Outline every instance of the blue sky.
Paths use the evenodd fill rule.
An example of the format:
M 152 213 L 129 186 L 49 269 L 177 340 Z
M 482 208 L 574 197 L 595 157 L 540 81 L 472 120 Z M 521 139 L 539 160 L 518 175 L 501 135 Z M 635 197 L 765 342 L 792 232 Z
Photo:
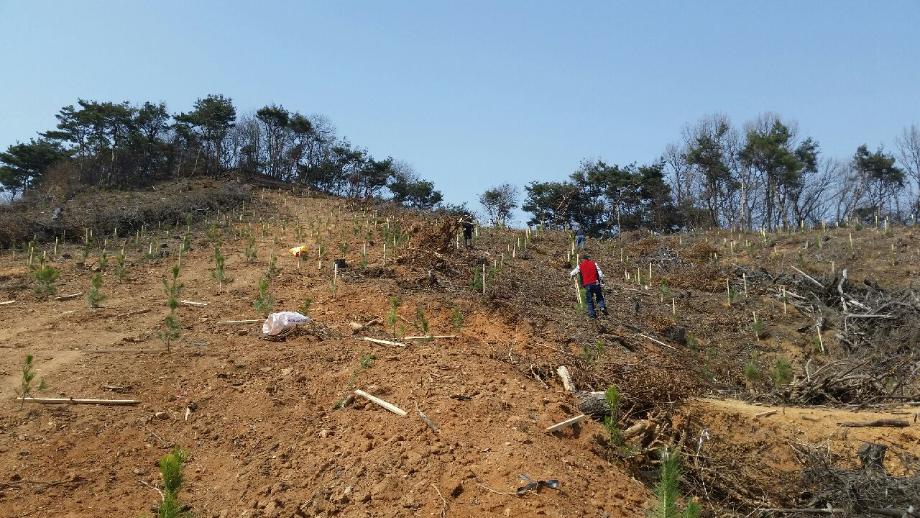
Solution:
M 451 202 L 474 200 L 483 189 L 506 180 L 521 187 L 531 180 L 562 179 L 585 157 L 620 163 L 653 161 L 686 123 L 719 111 L 739 123 L 771 110 L 797 121 L 802 132 L 818 139 L 826 155 L 847 158 L 861 142 L 890 148 L 903 127 L 920 122 L 920 1 L 798 1 L 487 2 L 101 1 L 0 0 L 0 146 L 4 147 L 53 126 L 56 110 L 80 97 L 102 100 L 165 101 L 172 111 L 188 110 L 197 97 L 219 92 L 232 97 L 242 113 L 273 102 L 307 113 L 324 113 L 341 133 L 379 158 L 390 155 L 410 162 L 422 176 L 433 180 Z

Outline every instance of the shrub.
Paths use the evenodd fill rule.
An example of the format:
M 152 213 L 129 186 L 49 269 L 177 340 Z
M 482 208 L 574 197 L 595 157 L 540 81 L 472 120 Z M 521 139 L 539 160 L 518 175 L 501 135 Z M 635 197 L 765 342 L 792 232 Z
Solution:
M 244 250 L 244 256 L 247 263 L 250 263 L 256 260 L 257 252 L 255 244 L 255 239 L 250 235 L 247 240 L 246 244 L 246 248 Z
M 425 314 L 423 307 L 419 305 L 416 310 L 416 317 L 415 322 L 416 328 L 420 331 L 423 336 L 429 336 L 430 332 L 430 328 L 429 323 Z
M 746 362 L 743 370 L 744 376 L 749 382 L 754 383 L 760 380 L 761 374 L 759 363 L 756 353 L 753 353 Z

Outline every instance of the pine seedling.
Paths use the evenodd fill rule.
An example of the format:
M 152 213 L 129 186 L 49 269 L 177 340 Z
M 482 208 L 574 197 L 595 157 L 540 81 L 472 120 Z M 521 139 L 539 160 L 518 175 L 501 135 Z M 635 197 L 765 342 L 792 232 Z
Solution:
M 743 371 L 744 376 L 750 383 L 754 383 L 760 380 L 761 376 L 761 371 L 756 353 L 752 353 L 752 354 L 745 364 Z
M 36 374 L 33 362 L 33 355 L 29 354 L 25 357 L 22 369 L 22 374 L 19 387 L 15 391 L 20 398 L 21 408 L 26 398 L 33 397 L 34 391 L 41 391 L 47 389 L 44 380 L 40 380 L 37 386 L 34 385 Z
M 115 270 L 116 276 L 120 282 L 124 282 L 125 278 L 126 270 L 126 254 L 124 246 L 121 249 L 119 254 L 115 256 Z
M 389 298 L 390 308 L 386 320 L 388 325 L 392 330 L 392 334 L 396 337 L 396 326 L 398 319 L 398 309 L 400 305 L 400 301 L 398 297 L 393 296 Z
M 192 514 L 182 511 L 183 507 L 179 501 L 178 494 L 183 481 L 183 466 L 187 458 L 185 452 L 178 448 L 174 448 L 172 452 L 160 459 L 159 466 L 164 489 L 162 493 L 162 500 L 157 510 L 157 518 L 191 518 Z
M 604 417 L 604 426 L 608 436 L 608 442 L 611 447 L 618 448 L 622 448 L 624 444 L 624 440 L 619 425 L 619 413 L 620 397 L 618 389 L 615 385 L 611 385 L 605 392 L 604 395 L 609 411 L 608 415 Z
M 183 286 L 178 280 L 180 271 L 180 267 L 177 263 L 171 270 L 171 277 L 168 281 L 165 277 L 162 280 L 164 292 L 167 298 L 166 302 L 169 312 L 163 322 L 163 328 L 159 333 L 160 338 L 164 341 L 168 353 L 171 349 L 171 342 L 177 340 L 181 335 L 181 331 L 179 321 L 175 311 L 178 307 L 178 298 Z
M 416 315 L 415 324 L 417 329 L 421 332 L 422 336 L 426 336 L 426 337 L 430 335 L 430 329 L 429 322 L 425 314 L 423 307 L 419 305 L 416 310 Z
M 459 308 L 455 307 L 452 311 L 450 319 L 452 328 L 456 331 L 459 331 L 463 327 L 464 323 L 464 316 Z
M 255 239 L 250 235 L 247 240 L 246 245 L 244 252 L 245 259 L 247 263 L 251 263 L 256 260 L 257 255 L 257 251 L 256 246 Z
M 191 236 L 189 232 L 185 232 L 183 235 L 180 251 L 182 253 L 188 253 L 191 249 L 192 242 L 191 240 Z
M 47 263 L 44 257 L 39 259 L 38 265 L 33 267 L 31 271 L 32 276 L 35 282 L 35 293 L 41 296 L 53 295 L 56 291 L 54 284 L 59 277 L 60 273 L 57 269 Z
M 266 276 L 270 278 L 277 276 L 278 272 L 277 264 L 277 259 L 273 251 L 270 255 Z
M 86 295 L 87 302 L 90 308 L 98 308 L 100 303 L 105 299 L 105 295 L 101 293 L 100 289 L 102 285 L 102 277 L 101 273 L 95 273 L 91 279 L 90 287 Z
M 678 501 L 681 497 L 679 486 L 682 475 L 680 457 L 677 451 L 670 451 L 666 448 L 663 453 L 660 468 L 660 479 L 655 488 L 655 494 L 657 498 L 658 504 L 652 515 L 656 518 L 697 518 L 700 513 L 700 506 L 694 501 L 689 501 L 682 513 L 679 509 Z
M 791 366 L 788 360 L 783 357 L 777 358 L 771 373 L 771 377 L 775 388 L 779 388 L 787 385 L 792 381 L 793 375 Z
M 108 265 L 109 260 L 105 245 L 103 246 L 97 263 L 100 271 L 105 271 Z
M 225 272 L 224 268 L 225 262 L 225 258 L 221 251 L 220 245 L 215 245 L 214 252 L 214 256 L 215 268 L 213 272 L 213 276 L 218 282 L 221 289 L 225 280 Z
M 312 304 L 312 299 L 308 298 L 303 301 L 303 302 L 299 308 L 300 313 L 305 316 L 309 316 L 309 314 Z
M 258 292 L 257 297 L 253 304 L 255 310 L 262 314 L 267 314 L 274 308 L 274 297 L 268 292 L 269 282 L 269 277 L 263 277 L 259 279 L 258 288 Z

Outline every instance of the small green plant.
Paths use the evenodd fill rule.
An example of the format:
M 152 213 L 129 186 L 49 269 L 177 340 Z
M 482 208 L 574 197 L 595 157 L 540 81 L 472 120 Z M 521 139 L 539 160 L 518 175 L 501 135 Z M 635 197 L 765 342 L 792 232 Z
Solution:
M 124 282 L 126 275 L 126 254 L 124 246 L 121 249 L 119 254 L 115 256 L 115 273 L 117 278 L 120 282 Z
M 313 302 L 312 299 L 308 298 L 303 301 L 303 302 L 299 308 L 300 313 L 305 316 L 309 316 L 310 310 Z
M 255 310 L 262 314 L 266 314 L 270 313 L 274 306 L 274 297 L 268 292 L 269 283 L 269 279 L 266 275 L 259 279 L 258 288 L 258 292 L 257 297 L 253 304 Z
M 99 271 L 105 271 L 108 266 L 109 260 L 107 252 L 105 247 L 103 247 L 100 254 L 97 264 L 99 268 Z
M 759 340 L 766 337 L 767 333 L 766 332 L 766 328 L 765 324 L 762 319 L 758 319 L 754 318 L 756 319 L 752 323 L 752 329 L 755 333 L 755 337 Z
M 105 299 L 105 295 L 101 293 L 100 289 L 102 285 L 102 277 L 101 273 L 95 273 L 91 279 L 90 287 L 87 292 L 86 297 L 88 305 L 92 308 L 98 308 L 101 302 Z
M 696 518 L 700 512 L 699 505 L 693 501 L 689 501 L 682 513 L 679 509 L 678 501 L 681 497 L 679 486 L 682 475 L 680 457 L 677 452 L 665 449 L 662 455 L 660 469 L 660 479 L 654 490 L 658 504 L 653 514 L 654 518 Z
M 219 247 L 222 243 L 223 233 L 223 229 L 219 227 L 216 223 L 212 223 L 207 230 L 207 234 L 208 238 L 214 245 Z
M 388 313 L 386 319 L 388 325 L 392 330 L 392 334 L 396 337 L 396 325 L 398 321 L 398 309 L 401 303 L 400 299 L 396 296 L 392 296 L 389 300 L 390 308 Z
M 182 253 L 186 253 L 190 251 L 192 243 L 191 236 L 189 232 L 185 232 L 183 235 L 180 251 Z
M 359 366 L 355 369 L 352 372 L 347 383 L 346 392 L 351 393 L 355 388 L 355 383 L 358 376 L 365 370 L 373 366 L 373 363 L 376 358 L 373 354 L 364 354 L 359 359 Z M 347 396 L 343 396 L 337 400 L 333 406 L 333 410 L 343 408 L 347 399 Z
M 163 484 L 162 499 L 157 509 L 157 518 L 191 518 L 191 513 L 183 511 L 183 507 L 180 503 L 178 496 L 183 480 L 183 467 L 188 455 L 178 447 L 159 460 L 159 467 Z
M 659 287 L 660 301 L 663 302 L 667 299 L 671 299 L 671 291 L 666 281 L 662 280 Z
M 464 323 L 464 316 L 462 312 L 458 307 L 454 307 L 452 311 L 450 319 L 451 325 L 454 331 L 458 331 L 463 327 Z
M 181 334 L 179 321 L 175 311 L 178 307 L 178 298 L 183 286 L 178 280 L 180 272 L 180 267 L 177 263 L 171 270 L 171 276 L 169 280 L 164 277 L 162 281 L 164 292 L 167 298 L 166 304 L 169 309 L 169 312 L 163 322 L 163 328 L 158 335 L 164 342 L 169 353 L 172 341 L 178 340 Z
M 792 380 L 793 376 L 791 364 L 785 357 L 778 357 L 776 360 L 771 373 L 771 377 L 775 388 L 779 388 L 788 385 Z
M 350 249 L 350 247 L 349 243 L 342 241 L 339 245 L 340 257 L 344 258 L 347 254 Z
M 604 417 L 604 427 L 607 433 L 608 444 L 614 448 L 621 448 L 625 445 L 619 425 L 619 413 L 620 397 L 618 389 L 615 385 L 611 385 L 603 394 L 609 410 L 609 414 Z
M 226 279 L 224 265 L 225 267 L 225 258 L 222 253 L 220 245 L 215 245 L 214 252 L 214 258 L 215 268 L 213 272 L 213 276 L 218 282 L 221 290 Z
M 90 251 L 90 242 L 87 233 L 87 237 L 84 240 L 82 251 L 82 255 L 81 262 L 86 264 Z
M 743 369 L 743 373 L 746 380 L 751 383 L 755 383 L 761 379 L 761 371 L 758 359 L 757 354 L 753 352 L 745 364 Z
M 25 358 L 22 369 L 22 373 L 20 382 L 20 386 L 16 389 L 16 393 L 20 399 L 21 408 L 26 398 L 33 397 L 34 391 L 41 391 L 47 389 L 43 379 L 39 381 L 38 385 L 34 386 L 36 374 L 33 362 L 33 355 L 29 354 Z
M 251 263 L 255 261 L 257 256 L 257 252 L 255 240 L 251 235 L 247 238 L 246 245 L 244 252 L 244 256 L 247 263 Z
M 604 354 L 605 345 L 602 341 L 598 341 L 593 345 L 587 344 L 583 345 L 581 355 L 582 360 L 583 360 L 590 365 L 594 365 L 597 361 Z
M 37 265 L 32 267 L 31 272 L 35 285 L 35 293 L 41 296 L 53 295 L 56 291 L 54 284 L 59 277 L 60 273 L 57 269 L 47 263 L 44 257 L 41 257 Z
M 273 251 L 270 255 L 269 261 L 266 273 L 267 278 L 272 278 L 276 276 L 279 272 L 277 265 L 277 259 Z
M 473 268 L 473 277 L 470 284 L 470 288 L 475 292 L 483 292 L 483 281 L 481 272 L 479 268 Z
M 424 309 L 421 305 L 418 305 L 416 309 L 415 324 L 418 331 L 421 332 L 422 336 L 429 336 L 430 332 L 430 327 L 429 322 L 425 314 Z

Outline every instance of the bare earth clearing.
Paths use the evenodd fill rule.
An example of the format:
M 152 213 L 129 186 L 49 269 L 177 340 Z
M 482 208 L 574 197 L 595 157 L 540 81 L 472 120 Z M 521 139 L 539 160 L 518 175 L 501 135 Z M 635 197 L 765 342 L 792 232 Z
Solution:
M 655 450 L 668 443 L 683 444 L 690 452 L 685 490 L 719 515 L 794 504 L 801 490 L 795 445 L 824 443 L 854 467 L 857 449 L 866 441 L 883 443 L 908 457 L 920 455 L 919 407 L 909 399 L 853 405 L 790 406 L 764 395 L 774 357 L 787 357 L 799 378 L 808 359 L 823 361 L 814 348 L 814 321 L 777 297 L 753 276 L 747 294 L 726 303 L 726 279 L 742 267 L 789 273 L 790 264 L 816 276 L 847 268 L 851 283 L 868 278 L 891 290 L 916 286 L 920 232 L 915 228 L 881 232 L 873 228 L 776 235 L 768 247 L 757 234 L 710 233 L 679 237 L 630 236 L 589 247 L 609 277 L 606 292 L 612 315 L 594 327 L 585 320 L 567 271 L 568 238 L 559 232 L 537 232 L 524 253 L 507 249 L 524 233 L 484 228 L 472 251 L 454 249 L 455 232 L 447 219 L 282 192 L 256 192 L 243 213 L 209 215 L 220 225 L 192 224 L 192 250 L 181 258 L 182 299 L 207 303 L 207 307 L 179 306 L 182 337 L 168 354 L 157 335 L 167 311 L 161 281 L 175 262 L 186 224 L 150 227 L 138 243 L 127 243 L 127 278 L 119 283 L 111 263 L 121 244 L 109 246 L 101 308 L 90 309 L 82 296 L 62 301 L 34 295 L 25 252 L 0 254 L 0 299 L 17 301 L 0 307 L 0 390 L 8 397 L 0 409 L 0 516 L 136 516 L 151 512 L 159 498 L 156 460 L 177 444 L 190 454 L 181 498 L 200 516 L 538 516 L 643 516 L 654 506 Z M 549 435 L 544 428 L 582 413 L 554 372 L 567 364 L 578 390 L 602 390 L 615 382 L 624 393 L 623 429 L 641 420 L 656 421 L 659 431 L 623 458 L 606 447 L 604 425 L 591 420 Z M 223 324 L 225 320 L 260 319 L 252 304 L 273 250 L 279 272 L 269 283 L 276 310 L 297 310 L 308 297 L 314 322 L 279 341 L 261 340 L 261 324 Z M 141 400 L 133 407 L 24 405 L 13 400 L 23 358 L 30 353 L 49 388 L 37 396 Z M 85 292 L 102 246 L 95 246 L 82 265 L 82 245 L 70 243 L 59 249 L 57 295 Z M 396 340 L 385 321 L 391 296 L 400 297 L 397 335 L 422 335 L 417 316 L 420 308 L 434 334 L 457 338 L 407 341 L 407 348 L 364 342 L 362 336 Z M 403 418 L 360 399 L 336 408 L 357 387 L 407 410 Z M 221 288 L 212 276 L 214 232 L 221 233 L 228 280 Z M 488 280 L 485 297 L 469 288 L 473 270 L 504 263 Z M 558 479 L 561 487 L 514 495 L 524 475 L 534 480 Z M 384 260 L 382 239 L 388 222 L 406 234 Z M 884 419 L 907 420 L 907 427 L 845 428 L 839 424 Z M 742 370 L 755 350 L 766 380 L 746 379 Z M 911 472 L 900 456 L 888 455 L 885 468 L 899 476 Z M 759 340 L 751 329 L 752 311 L 767 324 L 768 333 Z M 145 259 L 155 234 L 169 256 Z M 253 263 L 244 258 L 249 228 L 259 251 Z M 339 256 L 347 261 L 333 290 L 331 261 Z M 822 336 L 829 355 L 842 346 L 829 330 Z M 302 261 L 285 251 L 300 243 L 309 247 Z M 635 282 L 636 267 L 644 277 L 652 263 L 652 281 Z M 419 409 L 440 429 L 436 433 L 418 416 Z M 678 328 L 692 339 L 680 341 L 673 332 Z M 367 266 L 362 267 L 362 244 L 368 249 Z M 372 323 L 357 333 L 350 323 Z M 39 245 L 50 257 L 54 242 Z M 260 196 L 265 209 L 253 214 Z M 920 394 L 915 378 L 907 387 Z

